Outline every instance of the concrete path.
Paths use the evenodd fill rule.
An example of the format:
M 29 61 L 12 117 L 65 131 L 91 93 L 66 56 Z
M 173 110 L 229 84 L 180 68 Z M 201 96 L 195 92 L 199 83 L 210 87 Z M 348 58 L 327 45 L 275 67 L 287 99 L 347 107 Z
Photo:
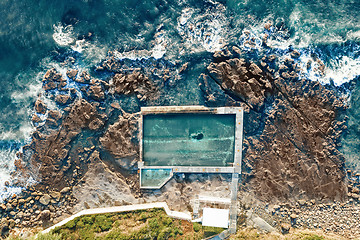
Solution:
M 182 212 L 172 211 L 169 208 L 166 202 L 157 202 L 155 203 L 141 204 L 129 205 L 114 207 L 101 208 L 89 209 L 81 211 L 76 214 L 71 216 L 72 217 L 67 218 L 60 222 L 42 231 L 43 234 L 48 233 L 55 228 L 61 226 L 74 219 L 78 217 L 86 215 L 99 214 L 110 213 L 125 212 L 139 210 L 143 210 L 155 208 L 163 208 L 168 216 L 174 218 L 190 221 L 192 220 L 191 216 L 188 214 Z

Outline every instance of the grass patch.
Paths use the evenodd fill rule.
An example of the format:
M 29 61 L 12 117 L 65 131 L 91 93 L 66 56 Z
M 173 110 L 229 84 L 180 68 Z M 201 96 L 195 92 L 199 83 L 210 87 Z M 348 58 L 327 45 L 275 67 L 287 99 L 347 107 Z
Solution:
M 82 216 L 75 219 L 60 227 L 56 228 L 49 234 L 43 235 L 43 240 L 49 239 L 62 240 L 68 239 L 72 240 L 99 239 L 109 240 L 114 239 L 118 240 L 133 239 L 155 239 L 159 240 L 172 239 L 189 239 L 193 240 L 206 238 L 218 234 L 224 230 L 220 228 L 204 227 L 198 223 L 193 224 L 189 222 L 177 219 L 173 219 L 168 216 L 163 209 L 152 209 L 150 210 L 140 210 L 131 212 L 115 213 L 92 215 Z
M 294 240 L 343 240 L 347 239 L 340 236 L 334 235 L 328 235 L 323 232 L 319 231 L 314 231 L 307 229 L 293 229 L 293 231 L 288 234 L 283 235 L 277 232 L 267 233 L 259 233 L 257 229 L 249 227 L 244 228 L 239 228 L 235 235 L 231 235 L 229 239 L 238 240 Z
M 301 239 L 306 240 L 325 240 L 325 238 L 321 236 L 314 234 L 301 234 L 304 236 L 302 236 L 303 238 Z

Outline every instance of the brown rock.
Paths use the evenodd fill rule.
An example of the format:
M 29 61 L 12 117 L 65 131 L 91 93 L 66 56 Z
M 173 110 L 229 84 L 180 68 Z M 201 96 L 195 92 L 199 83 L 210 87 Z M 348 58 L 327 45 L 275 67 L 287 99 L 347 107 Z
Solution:
M 48 205 L 50 202 L 51 198 L 48 194 L 44 194 L 39 200 L 40 203 L 44 205 Z
M 15 227 L 15 220 L 13 219 L 9 219 L 9 225 L 8 225 L 11 229 Z
M 9 221 L 5 218 L 1 218 L 0 223 L 0 225 L 4 226 L 8 226 L 9 225 Z
M 76 77 L 78 73 L 78 70 L 76 69 L 71 69 L 67 71 L 66 74 L 70 79 L 75 80 Z
M 9 212 L 13 209 L 13 206 L 9 203 L 7 203 L 6 206 L 6 211 Z
M 27 201 L 25 199 L 21 198 L 18 200 L 18 205 L 22 205 Z
M 65 187 L 59 192 L 64 195 L 65 194 L 69 193 L 71 189 L 70 187 Z
M 111 102 L 111 107 L 115 108 L 116 109 L 121 109 L 120 104 L 117 102 L 113 102 L 112 104 Z
M 254 63 L 248 62 L 244 59 L 233 58 L 219 63 L 215 62 L 210 64 L 207 69 L 210 75 L 227 94 L 238 98 L 237 102 L 244 102 L 249 108 L 244 118 L 247 123 L 244 130 L 249 136 L 244 141 L 247 150 L 244 154 L 243 161 L 247 170 L 244 174 L 244 183 L 248 182 L 249 186 L 254 189 L 258 197 L 267 201 L 295 199 L 300 197 L 330 199 L 343 199 L 346 194 L 346 187 L 344 179 L 343 164 L 344 159 L 334 143 L 339 142 L 342 131 L 342 127 L 337 127 L 342 120 L 338 120 L 336 116 L 340 116 L 345 107 L 341 99 L 336 98 L 337 94 L 318 83 L 312 81 L 298 79 L 299 71 L 294 59 L 286 59 L 283 65 L 279 67 L 279 78 L 273 79 L 270 74 L 271 70 L 266 70 Z M 259 123 L 259 113 L 267 115 L 263 129 L 258 127 L 248 127 Z M 263 107 L 269 96 L 274 100 L 268 112 L 264 113 Z M 276 58 L 268 55 L 263 61 L 267 62 Z M 286 80 L 280 76 L 286 76 Z
M 183 64 L 179 70 L 179 73 L 183 73 L 187 70 L 189 63 L 190 62 L 185 62 L 187 63 Z
M 76 78 L 75 81 L 81 83 L 89 83 L 91 78 L 89 74 L 90 73 L 88 73 L 85 71 L 80 74 L 80 78 Z
M 58 82 L 63 82 L 62 75 L 56 71 L 57 70 L 53 68 L 49 70 L 48 70 L 44 76 L 43 83 L 44 81 L 44 85 L 43 87 L 47 92 L 47 90 L 51 90 L 57 88 L 58 84 Z
M 57 88 L 57 83 L 53 82 L 49 82 L 45 83 L 43 87 L 45 91 L 52 90 Z
M 89 127 L 89 129 L 93 130 L 97 130 L 103 127 L 104 126 L 104 122 L 101 120 L 97 118 L 95 119 L 94 120 L 90 122 Z
M 92 85 L 90 86 L 88 91 L 87 92 L 88 95 L 92 98 L 96 100 L 101 100 L 105 98 L 105 94 L 103 89 L 99 81 L 97 81 Z
M 263 106 L 266 96 L 272 91 L 272 87 L 271 83 L 272 79 L 263 72 L 255 63 L 251 62 L 247 62 L 243 59 L 234 58 L 218 63 L 211 63 L 207 68 L 210 74 L 222 88 L 231 92 L 240 98 L 249 105 L 249 106 L 258 110 Z
M 44 81 L 61 81 L 59 80 L 63 77 L 62 76 L 60 73 L 59 74 L 55 68 L 53 68 L 49 70 L 45 73 L 44 78 L 43 82 Z
M 67 81 L 65 79 L 61 79 L 59 83 L 58 84 L 57 88 L 60 90 L 67 90 L 63 88 L 67 85 Z
M 50 196 L 58 202 L 59 201 L 61 197 L 61 193 L 59 192 L 54 192 L 50 193 Z
M 359 188 L 355 187 L 351 189 L 353 190 L 350 192 L 354 193 L 359 194 L 360 191 Z
M 45 124 L 50 127 L 52 128 L 56 128 L 58 125 L 57 121 L 53 120 L 55 119 L 50 118 L 46 119 L 46 120 Z
M 351 194 L 352 198 L 357 199 L 359 199 L 360 195 L 359 197 L 359 194 L 353 193 Z
M 55 99 L 56 102 L 61 105 L 66 105 L 70 103 L 71 99 L 72 98 L 68 95 L 57 95 Z
M 40 117 L 36 114 L 33 114 L 32 118 L 32 122 L 34 123 L 38 123 L 42 121 Z
M 47 109 L 46 105 L 39 99 L 35 102 L 35 110 L 36 112 L 41 114 L 45 114 L 45 113 Z
M 294 50 L 293 50 L 290 55 L 291 55 L 291 57 L 295 59 L 300 57 L 300 53 L 298 51 Z
M 51 212 L 49 210 L 45 210 L 41 212 L 39 216 L 39 220 L 40 219 L 44 222 L 49 221 L 51 216 Z
M 56 121 L 57 121 L 62 118 L 62 114 L 58 111 L 54 110 L 50 110 L 48 113 L 48 117 L 54 119 Z
M 122 157 L 133 156 L 137 153 L 137 148 L 132 141 L 131 137 L 135 132 L 137 128 L 137 118 L 133 115 L 125 113 L 121 116 L 120 114 L 118 121 L 114 124 L 109 127 L 104 136 L 100 138 L 101 145 L 106 149 L 113 155 L 118 158 Z
M 272 25 L 272 23 L 270 22 L 266 22 L 268 23 L 265 23 L 264 27 L 266 30 L 270 30 L 270 29 Z
M 105 114 L 99 115 L 97 111 L 98 102 L 90 103 L 83 99 L 76 102 L 68 107 L 68 111 L 65 111 L 63 116 L 58 112 L 49 112 L 47 123 L 62 124 L 54 130 L 42 133 L 38 132 L 34 132 L 32 142 L 24 147 L 24 155 L 28 154 L 32 158 L 27 161 L 40 166 L 40 169 L 34 169 L 34 175 L 39 177 L 38 181 L 42 183 L 36 186 L 44 192 L 47 185 L 52 190 L 57 191 L 67 186 L 68 183 L 73 183 L 78 180 L 77 176 L 82 174 L 87 170 L 86 161 L 81 161 L 81 157 L 77 151 L 82 148 L 81 143 L 75 143 L 79 145 L 70 149 L 71 143 L 83 129 L 98 129 L 104 126 L 102 123 L 107 119 Z M 76 177 L 69 170 L 76 166 L 80 166 Z M 30 166 L 26 171 L 33 171 Z M 39 195 L 36 200 L 39 200 Z
M 146 99 L 152 96 L 154 93 L 156 89 L 155 87 L 148 77 L 147 77 L 143 74 L 137 71 L 135 71 L 130 74 L 125 75 L 120 73 L 115 74 L 113 78 L 113 84 L 111 87 L 112 91 L 113 91 L 118 94 L 122 94 L 127 95 L 133 94 L 137 96 L 141 96 L 141 101 L 144 97 Z
M 282 223 L 280 227 L 281 227 L 281 230 L 282 234 L 286 234 L 289 233 L 290 229 L 291 229 L 291 225 L 286 223 Z
M 16 216 L 18 218 L 23 219 L 24 215 L 24 212 L 21 211 L 17 213 Z
M 215 52 L 213 56 L 214 57 L 214 61 L 216 62 L 220 62 L 225 61 L 231 58 L 232 56 L 231 52 L 226 48 L 225 49 L 218 51 Z

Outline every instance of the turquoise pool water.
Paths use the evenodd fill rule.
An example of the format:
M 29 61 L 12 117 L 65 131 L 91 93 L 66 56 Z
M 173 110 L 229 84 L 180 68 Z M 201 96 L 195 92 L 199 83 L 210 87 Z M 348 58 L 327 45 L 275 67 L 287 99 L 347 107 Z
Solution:
M 172 169 L 141 169 L 141 187 L 161 187 L 161 185 L 165 183 L 171 176 L 171 173 Z
M 226 115 L 214 114 L 182 114 L 165 114 L 143 115 L 143 161 L 146 166 L 217 166 L 221 167 L 230 165 L 234 160 L 235 124 L 235 114 Z

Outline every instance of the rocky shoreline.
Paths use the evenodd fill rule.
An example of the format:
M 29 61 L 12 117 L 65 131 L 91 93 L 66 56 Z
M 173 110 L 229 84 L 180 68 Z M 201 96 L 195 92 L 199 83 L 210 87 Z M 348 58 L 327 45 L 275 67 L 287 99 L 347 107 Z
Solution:
M 360 235 L 359 227 L 360 213 L 359 187 L 359 182 L 348 186 L 349 192 L 347 201 L 334 201 L 314 199 L 309 200 L 301 199 L 296 201 L 280 202 L 277 204 L 265 204 L 264 202 L 254 201 L 252 202 L 243 197 L 241 201 L 243 212 L 248 217 L 246 222 L 242 227 L 251 226 L 256 228 L 261 232 L 267 232 L 276 229 L 281 233 L 286 234 L 296 229 L 307 229 L 321 232 L 325 234 L 330 233 L 348 239 L 357 239 Z M 270 229 L 261 224 L 261 220 L 267 223 L 275 229 Z M 261 219 L 260 223 L 258 219 Z M 246 193 L 241 193 L 245 195 Z
M 43 93 L 35 103 L 32 121 L 36 129 L 32 136 L 32 141 L 17 154 L 16 167 L 22 178 L 32 177 L 38 182 L 23 191 L 22 195 L 12 197 L 0 205 L 1 223 L 0 232 L 2 237 L 15 229 L 45 227 L 78 210 L 99 206 L 120 205 L 164 199 L 179 210 L 191 209 L 190 199 L 198 192 L 215 190 L 220 195 L 229 193 L 222 184 L 228 184 L 230 177 L 226 176 L 177 176 L 160 191 L 140 191 L 137 174 L 137 163 L 139 156 L 137 133 L 138 110 L 140 106 L 157 105 L 165 88 L 176 85 L 179 77 L 174 73 L 182 74 L 187 71 L 188 63 L 178 66 L 155 66 L 151 69 L 128 68 L 110 53 L 108 57 L 95 70 L 97 74 L 76 70 L 70 63 L 65 75 L 54 68 L 48 70 L 43 79 Z M 206 106 L 241 106 L 245 109 L 244 142 L 241 190 L 253 194 L 253 198 L 273 206 L 273 210 L 260 211 L 256 205 L 244 207 L 266 218 L 270 225 L 283 231 L 291 227 L 319 228 L 349 237 L 357 235 L 359 208 L 358 173 L 346 172 L 343 155 L 339 152 L 340 138 L 346 131 L 346 101 L 335 90 L 301 77 L 301 70 L 297 62 L 300 54 L 296 51 L 289 51 L 289 57 L 284 60 L 277 59 L 274 55 L 265 56 L 257 62 L 244 59 L 243 52 L 234 46 L 214 54 L 213 60 L 198 80 Z M 353 213 L 350 228 L 344 222 L 350 209 Z M 331 222 L 325 221 L 332 218 L 340 224 L 331 226 Z M 94 197 L 84 191 L 96 191 L 98 195 Z M 132 111 L 124 110 L 130 103 Z M 313 62 L 319 63 L 319 59 L 314 57 Z M 277 219 L 274 223 L 267 219 Z M 212 181 L 217 182 L 211 186 Z

